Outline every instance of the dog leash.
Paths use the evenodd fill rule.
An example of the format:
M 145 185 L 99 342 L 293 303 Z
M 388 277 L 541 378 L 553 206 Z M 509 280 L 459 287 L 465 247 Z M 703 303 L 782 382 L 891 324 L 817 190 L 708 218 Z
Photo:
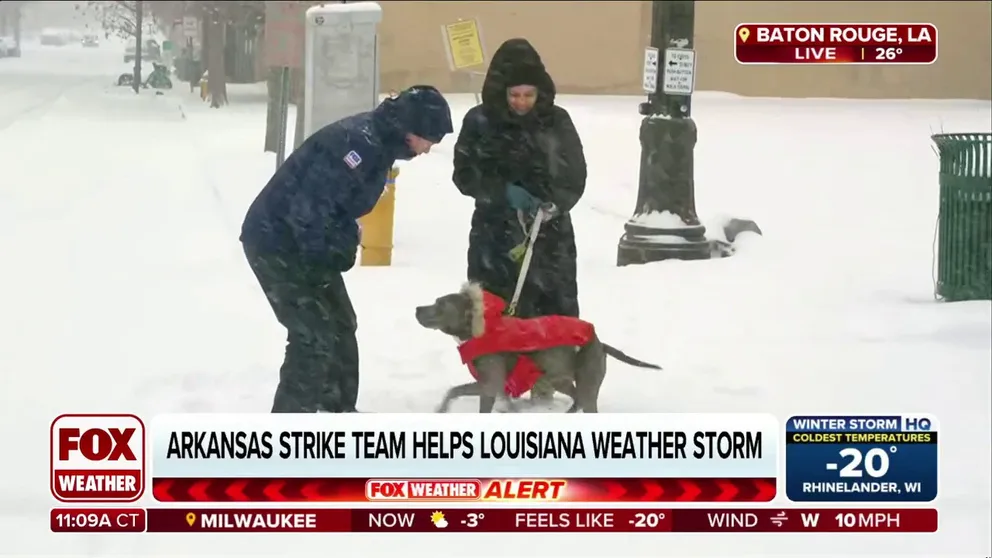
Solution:
M 513 296 L 508 306 L 507 314 L 511 316 L 515 314 L 517 305 L 521 295 L 525 280 L 533 255 L 534 246 L 544 217 L 544 210 L 538 210 L 535 216 L 528 235 L 526 250 L 522 258 L 521 266 Z M 518 218 L 521 213 L 518 212 Z

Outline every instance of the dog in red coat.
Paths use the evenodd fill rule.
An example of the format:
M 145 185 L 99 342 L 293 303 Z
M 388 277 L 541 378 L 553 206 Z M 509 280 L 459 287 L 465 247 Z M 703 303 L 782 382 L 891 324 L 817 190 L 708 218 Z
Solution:
M 598 413 L 598 395 L 606 373 L 606 359 L 611 357 L 636 367 L 656 369 L 661 367 L 632 358 L 599 339 L 592 324 L 576 317 L 552 316 L 524 319 L 504 315 L 506 302 L 470 282 L 458 292 L 440 297 L 432 305 L 416 307 L 416 319 L 425 328 L 439 330 L 456 338 L 460 355 L 475 381 L 451 388 L 441 403 L 437 412 L 446 412 L 453 400 L 465 396 L 480 396 L 480 413 L 491 413 L 497 399 L 504 400 L 511 411 L 516 409 L 513 399 L 530 390 L 539 377 L 545 375 L 552 387 L 574 399 L 569 412 Z

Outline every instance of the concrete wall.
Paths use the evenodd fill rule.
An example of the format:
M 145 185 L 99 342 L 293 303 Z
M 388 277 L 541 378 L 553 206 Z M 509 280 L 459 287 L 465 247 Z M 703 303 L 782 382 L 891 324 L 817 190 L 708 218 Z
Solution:
M 926 1 L 904 2 L 872 1 L 696 1 L 697 88 L 756 96 L 886 98 L 947 98 L 992 99 L 992 1 Z M 539 49 L 561 91 L 568 93 L 640 94 L 642 54 L 649 36 L 651 3 L 634 1 L 385 1 L 381 43 L 384 89 L 398 89 L 418 83 L 431 83 L 447 91 L 476 91 L 480 81 L 467 75 L 455 75 L 449 70 L 441 34 L 441 25 L 473 17 L 480 22 L 488 55 L 505 39 L 525 36 Z M 934 22 L 939 32 L 939 60 L 932 66 L 741 66 L 735 62 L 732 49 L 733 29 L 740 22 Z

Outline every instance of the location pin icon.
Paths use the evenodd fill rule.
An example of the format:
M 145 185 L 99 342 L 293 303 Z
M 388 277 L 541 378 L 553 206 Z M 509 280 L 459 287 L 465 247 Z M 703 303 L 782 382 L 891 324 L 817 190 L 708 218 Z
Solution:
M 186 514 L 186 521 L 191 528 L 194 524 L 196 520 L 196 514 L 192 512 Z
M 742 42 L 745 43 L 749 37 L 750 33 L 748 28 L 744 27 L 743 27 L 739 29 L 738 34 Z

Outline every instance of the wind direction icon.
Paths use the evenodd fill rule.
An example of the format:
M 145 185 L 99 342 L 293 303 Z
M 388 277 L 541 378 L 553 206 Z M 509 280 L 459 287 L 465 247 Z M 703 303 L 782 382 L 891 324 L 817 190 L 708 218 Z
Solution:
M 781 528 L 788 519 L 787 513 L 785 511 L 781 511 L 775 515 L 771 518 L 771 522 L 777 527 Z

